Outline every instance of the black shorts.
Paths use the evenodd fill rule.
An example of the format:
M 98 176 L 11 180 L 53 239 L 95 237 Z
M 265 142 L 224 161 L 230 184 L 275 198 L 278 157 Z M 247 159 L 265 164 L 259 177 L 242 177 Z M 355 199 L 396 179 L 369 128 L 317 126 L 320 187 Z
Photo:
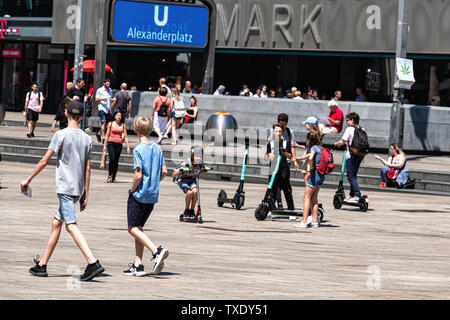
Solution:
M 130 194 L 128 199 L 127 206 L 127 216 L 128 226 L 133 227 L 143 227 L 148 219 L 154 207 L 154 204 L 146 204 L 138 202 L 133 196 L 134 195 Z
M 29 107 L 27 110 L 27 112 L 26 117 L 27 121 L 37 122 L 39 118 L 39 113 L 30 109 Z

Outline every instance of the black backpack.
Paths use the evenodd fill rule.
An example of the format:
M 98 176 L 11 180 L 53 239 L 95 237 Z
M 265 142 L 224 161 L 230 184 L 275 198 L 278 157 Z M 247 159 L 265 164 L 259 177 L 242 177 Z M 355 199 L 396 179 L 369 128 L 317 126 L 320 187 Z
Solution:
M 169 107 L 166 103 L 166 102 L 163 102 L 160 107 L 158 111 L 158 116 L 163 117 L 167 117 L 168 115 L 168 111 Z M 161 97 L 158 98 L 162 101 Z M 167 101 L 167 97 L 166 100 Z
M 350 151 L 355 155 L 359 156 L 363 156 L 367 155 L 369 151 L 369 147 L 368 136 L 365 130 L 358 126 L 359 127 L 355 127 L 354 136 L 352 142 L 350 146 Z

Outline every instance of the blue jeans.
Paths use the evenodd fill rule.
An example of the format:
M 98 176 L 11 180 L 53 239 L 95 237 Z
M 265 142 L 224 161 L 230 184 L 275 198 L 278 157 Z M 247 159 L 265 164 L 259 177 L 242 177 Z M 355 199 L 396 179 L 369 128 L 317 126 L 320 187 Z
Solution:
M 409 170 L 407 168 L 406 170 L 402 170 L 399 174 L 396 180 L 399 185 L 402 186 L 408 181 L 409 174 Z M 382 165 L 380 176 L 381 177 L 381 181 L 386 182 L 387 182 L 387 174 L 390 169 L 390 167 Z
M 351 154 L 350 159 L 346 160 L 347 177 L 350 184 L 350 197 L 355 197 L 353 196 L 361 197 L 360 189 L 357 180 L 357 174 L 362 161 L 364 158 L 364 156 L 358 156 Z

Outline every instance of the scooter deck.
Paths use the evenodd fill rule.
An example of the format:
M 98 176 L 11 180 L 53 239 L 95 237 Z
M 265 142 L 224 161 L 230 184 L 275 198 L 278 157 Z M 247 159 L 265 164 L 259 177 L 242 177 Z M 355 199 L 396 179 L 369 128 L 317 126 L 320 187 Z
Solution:
M 235 203 L 234 198 L 228 199 L 229 198 L 225 199 L 220 199 L 221 202 L 226 203 Z
M 296 216 L 303 216 L 303 212 L 299 209 L 289 210 L 273 209 L 275 210 L 271 210 L 269 211 L 273 214 L 271 215 L 279 215 Z

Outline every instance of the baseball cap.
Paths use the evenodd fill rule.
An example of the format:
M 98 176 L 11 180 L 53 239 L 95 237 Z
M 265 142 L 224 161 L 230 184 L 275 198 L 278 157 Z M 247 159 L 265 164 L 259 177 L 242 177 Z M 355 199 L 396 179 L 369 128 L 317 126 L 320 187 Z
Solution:
M 316 117 L 312 116 L 308 117 L 304 122 L 301 123 L 306 124 L 306 123 L 313 124 L 318 124 L 318 119 Z
M 339 106 L 337 101 L 334 99 L 330 100 L 328 103 L 328 107 L 333 106 L 339 107 L 337 106 Z
M 71 101 L 68 106 L 67 111 L 69 114 L 76 115 L 83 115 L 84 113 L 84 108 L 83 104 L 77 101 Z

